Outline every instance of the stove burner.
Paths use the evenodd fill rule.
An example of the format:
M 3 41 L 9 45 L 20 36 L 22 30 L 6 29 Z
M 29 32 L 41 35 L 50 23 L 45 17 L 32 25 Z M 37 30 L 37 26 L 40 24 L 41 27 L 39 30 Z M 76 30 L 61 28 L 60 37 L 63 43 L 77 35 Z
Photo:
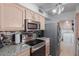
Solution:
M 36 40 L 32 40 L 28 42 L 25 43 L 31 46 L 33 46 L 42 42 L 43 42 L 45 41 L 38 39 L 34 39 Z

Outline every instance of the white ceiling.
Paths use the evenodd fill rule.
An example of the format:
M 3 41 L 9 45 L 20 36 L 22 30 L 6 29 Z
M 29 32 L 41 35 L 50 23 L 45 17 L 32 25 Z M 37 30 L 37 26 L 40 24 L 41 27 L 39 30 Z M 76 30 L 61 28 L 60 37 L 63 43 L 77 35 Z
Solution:
M 52 13 L 52 9 L 54 9 L 55 8 L 57 3 L 35 3 L 38 7 L 47 13 L 50 17 L 56 15 Z M 77 7 L 78 3 L 68 3 L 64 4 L 64 11 L 62 13 L 71 11 L 75 11 L 76 9 L 76 5 Z

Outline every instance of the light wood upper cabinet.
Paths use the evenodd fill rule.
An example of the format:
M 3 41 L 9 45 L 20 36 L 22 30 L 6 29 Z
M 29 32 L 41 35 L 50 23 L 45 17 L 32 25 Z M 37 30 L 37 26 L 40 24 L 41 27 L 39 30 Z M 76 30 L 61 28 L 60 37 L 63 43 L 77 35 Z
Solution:
M 25 12 L 26 16 L 25 14 L 26 18 L 25 16 L 26 20 L 31 20 L 32 21 L 33 20 L 33 16 L 34 16 L 32 11 L 26 8 L 26 14 Z
M 24 28 L 24 23 L 25 13 L 25 9 L 17 4 L 14 4 L 10 3 L 12 4 L 6 3 L 2 4 L 0 4 L 0 28 L 1 26 L 0 31 L 10 31 L 23 30 Z
M 40 16 L 40 30 L 45 30 L 45 18 L 42 16 Z
M 40 15 L 36 13 L 34 15 L 34 21 L 36 21 L 40 22 Z
M 10 3 L 0 3 L 0 31 L 15 31 L 24 30 L 24 20 L 25 18 L 28 22 L 28 20 L 35 21 L 41 22 L 40 23 L 40 30 L 45 30 L 45 20 L 43 16 L 39 15 L 39 14 L 34 12 L 27 8 L 25 8 L 22 6 L 18 4 Z
M 35 19 L 35 15 L 33 14 L 36 14 L 32 11 L 31 10 L 31 15 L 32 19 L 30 20 L 34 21 Z
M 38 17 L 37 18 L 37 13 L 34 12 L 29 9 L 26 8 L 26 20 L 35 21 L 39 20 L 37 19 Z

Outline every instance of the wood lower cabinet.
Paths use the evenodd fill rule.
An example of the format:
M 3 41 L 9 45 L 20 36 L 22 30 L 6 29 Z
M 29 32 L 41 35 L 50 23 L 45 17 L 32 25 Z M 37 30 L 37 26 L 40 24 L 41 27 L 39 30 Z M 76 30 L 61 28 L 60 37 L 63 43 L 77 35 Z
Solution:
M 46 42 L 46 56 L 50 55 L 50 39 L 47 39 Z
M 50 55 L 50 39 L 48 38 L 42 38 L 40 39 L 45 41 L 45 55 L 48 56 Z
M 76 13 L 76 24 L 75 22 L 76 26 L 76 36 L 78 39 L 79 35 L 79 13 Z
M 27 49 L 20 51 L 16 53 L 16 56 L 30 56 L 30 49 Z
M 18 4 L 8 3 L 3 3 L 1 4 L 0 5 L 0 31 L 13 31 L 20 30 L 24 30 L 24 21 L 23 21 L 25 17 L 25 9 L 19 5 Z

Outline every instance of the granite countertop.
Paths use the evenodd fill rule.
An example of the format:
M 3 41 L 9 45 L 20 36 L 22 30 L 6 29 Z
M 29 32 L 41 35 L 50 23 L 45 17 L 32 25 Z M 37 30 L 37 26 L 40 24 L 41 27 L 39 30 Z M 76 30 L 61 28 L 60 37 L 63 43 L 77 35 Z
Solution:
M 30 49 L 31 47 L 29 45 L 25 44 L 18 44 L 16 45 L 8 45 L 2 48 L 0 48 L 0 56 L 16 56 L 16 52 L 17 53 L 26 49 Z M 43 38 L 36 38 L 39 39 L 46 39 L 46 37 L 41 37 Z
M 19 44 L 17 45 L 9 45 L 2 48 L 0 48 L 0 56 L 16 56 L 16 53 L 21 51 L 25 49 L 31 49 L 29 48 L 31 47 L 26 44 Z
M 41 37 L 36 39 L 40 39 L 46 41 L 44 40 L 49 40 L 51 38 L 45 37 Z

